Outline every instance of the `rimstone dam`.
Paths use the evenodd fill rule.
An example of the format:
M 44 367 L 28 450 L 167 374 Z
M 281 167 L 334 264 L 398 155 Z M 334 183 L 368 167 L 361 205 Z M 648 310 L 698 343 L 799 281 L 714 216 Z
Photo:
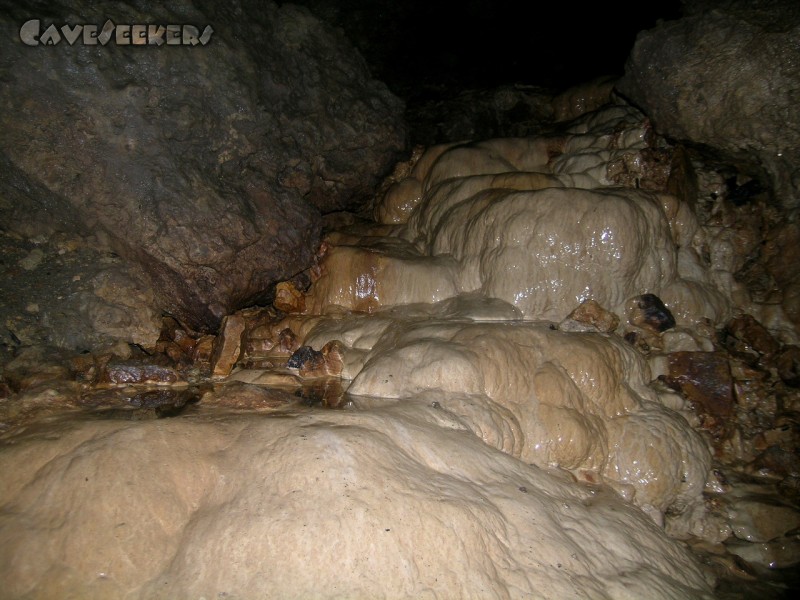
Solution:
M 800 225 L 800 6 L 780 0 L 656 3 L 627 34 L 620 28 L 628 7 L 575 20 L 574 32 L 591 45 L 599 28 L 620 47 L 606 73 L 595 72 L 589 46 L 550 60 L 548 69 L 517 61 L 515 75 L 489 51 L 522 51 L 511 4 L 462 6 L 465 31 L 486 31 L 484 55 L 443 33 L 457 9 L 372 2 L 268 2 L 0 3 L 0 599 L 403 599 L 776 599 L 793 597 L 800 586 Z M 556 42 L 528 40 L 532 56 Z M 552 6 L 540 18 L 567 18 Z M 441 48 L 427 34 L 441 30 Z

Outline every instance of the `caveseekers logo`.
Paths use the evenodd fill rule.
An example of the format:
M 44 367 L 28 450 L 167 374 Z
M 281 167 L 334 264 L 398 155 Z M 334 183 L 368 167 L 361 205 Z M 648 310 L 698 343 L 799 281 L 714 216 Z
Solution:
M 166 45 L 182 45 L 187 46 L 206 45 L 210 40 L 214 30 L 210 25 L 206 26 L 201 33 L 197 27 L 190 25 L 123 24 L 117 25 L 109 19 L 101 28 L 92 24 L 63 25 L 58 27 L 53 23 L 43 29 L 40 19 L 31 19 L 23 24 L 20 29 L 20 38 L 23 43 L 30 46 L 54 46 L 64 41 L 71 46 L 80 41 L 84 45 L 105 45 L 112 41 L 117 45 L 159 46 Z

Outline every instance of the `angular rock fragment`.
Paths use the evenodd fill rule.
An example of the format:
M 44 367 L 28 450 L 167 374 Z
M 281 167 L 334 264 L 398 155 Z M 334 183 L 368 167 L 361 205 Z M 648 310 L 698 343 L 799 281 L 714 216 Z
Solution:
M 647 293 L 636 297 L 631 300 L 628 305 L 628 319 L 631 324 L 654 333 L 660 333 L 665 331 L 674 327 L 676 323 L 673 315 L 660 298 L 654 294 Z
M 672 388 L 681 392 L 695 407 L 702 420 L 703 427 L 709 430 L 717 437 L 724 438 L 731 433 L 733 425 L 730 421 L 735 405 L 732 377 L 727 357 L 723 354 L 714 352 L 674 352 L 668 356 L 669 372 L 664 381 Z
M 288 362 L 286 367 L 299 369 L 299 374 L 304 377 L 340 376 L 343 368 L 343 344 L 337 340 L 331 340 L 323 346 L 322 351 L 315 351 L 311 346 L 303 346 L 293 353 Z
M 227 377 L 241 356 L 243 336 L 246 324 L 244 318 L 236 314 L 226 316 L 223 320 L 219 334 L 214 341 L 211 359 L 211 366 L 213 377 Z
M 283 328 L 278 335 L 278 347 L 281 352 L 290 354 L 293 353 L 299 349 L 300 345 L 297 337 L 292 330 L 288 328 Z
M 210 335 L 205 335 L 198 339 L 192 354 L 193 360 L 197 363 L 206 363 L 210 362 L 213 352 L 216 336 Z
M 719 335 L 720 341 L 731 354 L 751 364 L 757 363 L 760 357 L 768 358 L 775 354 L 780 348 L 780 343 L 770 334 L 768 330 L 751 315 L 747 314 L 740 314 L 729 321 Z
M 287 313 L 302 313 L 305 309 L 305 297 L 303 293 L 297 289 L 292 282 L 285 281 L 280 283 L 276 286 L 275 297 L 273 304 L 277 309 Z
M 306 362 L 301 366 L 299 374 L 304 377 L 340 376 L 343 368 L 343 344 L 337 340 L 332 340 L 324 345 L 318 356 L 315 355 L 313 359 Z
M 619 323 L 619 317 L 613 313 L 607 310 L 594 300 L 590 299 L 585 301 L 574 310 L 559 325 L 559 329 L 563 331 L 596 331 L 605 333 L 609 333 L 615 330 Z
M 303 365 L 322 361 L 322 353 L 313 349 L 311 346 L 302 346 L 295 351 L 289 359 L 287 363 L 287 368 L 293 368 L 300 369 Z

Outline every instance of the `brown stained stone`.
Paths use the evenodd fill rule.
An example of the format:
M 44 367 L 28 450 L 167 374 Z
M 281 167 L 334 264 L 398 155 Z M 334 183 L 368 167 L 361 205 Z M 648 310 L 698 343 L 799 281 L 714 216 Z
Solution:
M 249 356 L 260 355 L 264 355 L 270 352 L 277 345 L 271 339 L 259 338 L 253 338 L 248 336 L 245 348 L 245 353 Z
M 276 288 L 274 304 L 275 308 L 286 313 L 302 313 L 305 309 L 305 296 L 302 292 L 298 290 L 292 282 L 285 281 L 277 284 Z
M 735 401 L 732 376 L 727 357 L 721 353 L 711 352 L 689 352 L 685 351 L 672 353 L 668 356 L 669 374 L 664 377 L 666 384 L 678 391 L 693 404 L 702 421 L 702 426 L 717 437 L 724 439 L 732 432 L 731 418 L 734 412 Z
M 258 359 L 275 353 L 276 340 L 275 324 L 279 314 L 274 307 L 260 307 L 243 310 L 238 312 L 246 322 L 242 360 L 247 360 L 250 365 L 258 363 Z M 257 368 L 252 366 L 250 368 Z
M 223 318 L 219 334 L 214 341 L 211 361 L 212 375 L 216 377 L 227 377 L 240 357 L 242 349 L 242 342 L 246 324 L 245 319 L 239 315 L 229 315 Z
M 337 340 L 332 340 L 325 344 L 319 353 L 313 355 L 300 366 L 299 374 L 304 377 L 340 376 L 343 368 L 343 346 L 341 342 Z
M 672 150 L 652 148 L 646 148 L 638 152 L 628 152 L 610 162 L 607 167 L 607 178 L 611 181 L 620 186 L 660 191 L 666 191 L 672 160 Z
M 585 301 L 570 313 L 559 325 L 559 329 L 563 331 L 596 331 L 607 333 L 614 331 L 619 324 L 619 317 L 615 314 L 607 310 L 594 300 L 589 299 Z
M 794 345 L 790 345 L 783 348 L 778 355 L 776 360 L 779 376 L 788 385 L 794 387 L 800 387 L 800 347 Z
M 285 328 L 278 333 L 278 350 L 282 353 L 292 354 L 300 348 L 300 345 L 297 337 L 291 329 Z
M 195 362 L 210 362 L 213 351 L 216 336 L 210 335 L 205 335 L 198 339 L 193 352 L 192 357 Z
M 343 368 L 343 344 L 337 340 L 331 340 L 323 346 L 320 352 L 309 346 L 302 346 L 292 354 L 287 363 L 287 367 L 299 369 L 300 376 L 309 378 L 329 376 L 340 376 Z
M 187 355 L 179 345 L 174 342 L 168 341 L 159 341 L 156 346 L 155 351 L 164 355 L 171 361 L 177 365 L 185 367 L 192 362 L 190 356 L 192 355 Z
M 643 329 L 657 334 L 667 330 L 675 326 L 675 320 L 672 314 L 659 297 L 653 294 L 644 294 L 635 297 L 630 300 L 628 304 L 628 319 L 630 324 Z
M 188 367 L 194 360 L 194 351 L 197 344 L 197 340 L 189 334 L 183 326 L 175 319 L 171 317 L 164 317 L 162 321 L 162 326 L 159 338 L 154 349 L 156 353 L 165 355 L 172 362 L 181 367 Z
M 176 346 L 179 351 L 188 356 L 191 356 L 198 341 L 188 333 L 186 330 L 177 320 L 172 317 L 164 317 L 162 321 L 162 326 L 158 342 L 167 345 L 171 342 Z
M 720 334 L 720 341 L 731 354 L 751 364 L 755 363 L 763 356 L 768 358 L 775 354 L 780 348 L 780 344 L 769 332 L 766 328 L 753 317 L 747 314 L 742 314 L 735 317 L 728 322 Z
M 663 341 L 660 336 L 650 331 L 637 328 L 627 329 L 624 335 L 624 339 L 642 353 L 647 355 L 654 351 L 658 351 L 663 350 Z
M 241 410 L 274 409 L 295 402 L 297 398 L 289 391 L 273 387 L 269 388 L 241 382 L 233 382 L 205 395 L 202 399 L 203 405 L 209 405 Z
M 277 366 L 275 361 L 266 357 L 252 357 L 246 355 L 244 358 L 240 359 L 239 364 L 242 369 L 251 370 L 266 370 L 275 368 Z
M 99 378 L 99 383 L 107 383 L 115 385 L 154 384 L 175 384 L 183 379 L 174 369 L 154 364 L 149 364 L 134 360 L 125 361 L 113 362 L 107 365 Z

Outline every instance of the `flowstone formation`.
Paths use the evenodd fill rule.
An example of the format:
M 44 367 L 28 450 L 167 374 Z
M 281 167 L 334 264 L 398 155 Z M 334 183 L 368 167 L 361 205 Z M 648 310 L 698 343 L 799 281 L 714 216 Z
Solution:
M 164 319 L 154 355 L 98 353 L 71 358 L 67 383 L 64 364 L 47 364 L 32 350 L 18 355 L 6 372 L 17 393 L 1 404 L 0 535 L 0 576 L 12 597 L 241 597 L 712 598 L 715 576 L 754 578 L 752 565 L 789 566 L 798 562 L 796 437 L 791 420 L 800 407 L 797 333 L 778 304 L 759 301 L 732 273 L 741 256 L 719 229 L 698 220 L 695 202 L 717 182 L 713 173 L 695 171 L 685 153 L 657 136 L 643 114 L 621 102 L 568 123 L 552 136 L 433 146 L 398 165 L 373 204 L 375 220 L 333 214 L 308 276 L 277 284 L 274 305 L 226 315 L 216 336 L 190 334 L 176 319 Z M 759 495 L 766 487 L 758 475 L 785 491 L 780 500 Z
M 780 304 L 754 297 L 736 270 L 748 245 L 735 242 L 701 204 L 723 176 L 655 135 L 647 118 L 624 102 L 576 119 L 556 136 L 436 145 L 399 167 L 373 208 L 377 224 L 353 223 L 327 233 L 309 291 L 284 309 L 295 314 L 274 326 L 272 337 L 295 335 L 294 344 L 320 350 L 337 343 L 337 361 L 351 398 L 374 397 L 430 403 L 454 415 L 487 444 L 537 466 L 568 470 L 578 481 L 607 484 L 678 538 L 695 540 L 718 556 L 730 552 L 763 566 L 787 566 L 797 561 L 796 518 L 786 520 L 782 510 L 797 516 L 795 487 L 797 482 L 796 385 L 797 330 Z M 767 533 L 755 532 L 756 512 L 775 526 Z M 768 478 L 754 486 L 738 485 L 757 472 Z M 769 540 L 758 549 L 735 540 Z
M 304 303 L 308 312 L 323 314 L 346 310 L 375 314 L 354 320 L 335 314 L 323 318 L 302 338 L 315 349 L 334 339 L 344 343 L 344 375 L 353 379 L 349 394 L 390 398 L 427 398 L 471 420 L 473 430 L 489 443 L 539 467 L 558 466 L 589 482 L 607 481 L 661 523 L 665 511 L 691 519 L 694 533 L 716 538 L 715 524 L 703 522 L 701 493 L 710 473 L 711 457 L 706 444 L 682 416 L 667 409 L 648 385 L 651 376 L 645 358 L 620 337 L 594 331 L 554 330 L 575 307 L 587 301 L 625 315 L 632 300 L 645 292 L 663 297 L 683 328 L 723 321 L 732 309 L 691 246 L 697 227 L 691 212 L 676 198 L 666 193 L 668 171 L 639 173 L 638 189 L 613 185 L 632 156 L 654 151 L 644 117 L 629 107 L 619 106 L 585 117 L 560 137 L 509 139 L 434 147 L 421 156 L 406 177 L 395 182 L 374 209 L 378 218 L 393 228 L 350 230 L 329 235 L 316 278 Z

